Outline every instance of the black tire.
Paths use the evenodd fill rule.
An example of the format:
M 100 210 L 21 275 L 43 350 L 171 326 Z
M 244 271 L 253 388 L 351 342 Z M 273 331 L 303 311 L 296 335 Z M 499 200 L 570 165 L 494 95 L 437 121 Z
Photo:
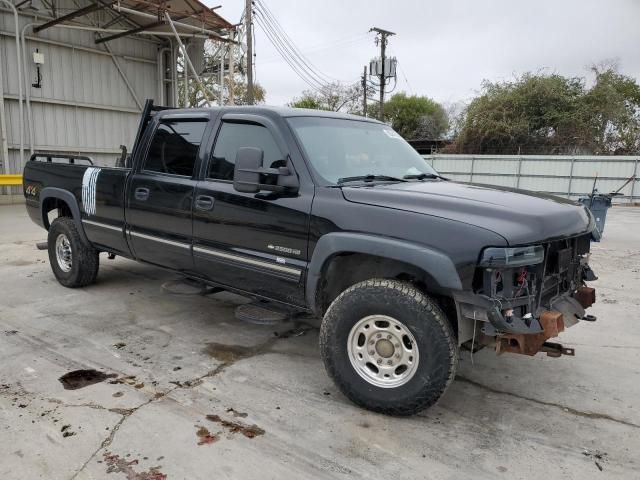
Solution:
M 82 240 L 74 222 L 71 218 L 65 217 L 59 217 L 54 220 L 50 227 L 48 235 L 48 250 L 50 263 L 54 274 L 59 283 L 66 287 L 72 288 L 83 287 L 94 283 L 97 277 L 99 266 L 99 252 L 94 248 L 86 243 Z M 59 262 L 56 251 L 56 242 L 61 235 L 65 236 L 70 247 L 71 256 L 70 264 L 65 265 L 63 260 Z
M 435 404 L 442 396 L 455 377 L 458 361 L 457 341 L 451 326 L 444 313 L 434 301 L 409 283 L 394 280 L 371 279 L 352 286 L 336 298 L 327 311 L 322 322 L 320 332 L 320 350 L 327 371 L 343 394 L 358 405 L 376 412 L 398 416 L 412 415 Z M 354 326 L 364 318 L 373 315 L 385 315 L 399 321 L 414 337 L 420 355 L 413 374 L 403 385 L 385 388 L 372 384 L 361 375 L 352 364 L 348 348 L 349 334 Z

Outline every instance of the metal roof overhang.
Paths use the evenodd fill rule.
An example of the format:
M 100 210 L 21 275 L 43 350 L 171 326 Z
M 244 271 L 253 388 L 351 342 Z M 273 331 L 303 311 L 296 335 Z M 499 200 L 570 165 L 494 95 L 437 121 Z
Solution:
M 126 22 L 130 28 L 107 36 L 97 37 L 95 43 L 102 43 L 143 32 L 168 34 L 173 32 L 164 13 L 169 15 L 178 33 L 185 35 L 202 34 L 219 41 L 232 41 L 225 36 L 235 27 L 213 11 L 221 6 L 209 8 L 198 0 L 91 0 L 89 4 L 76 10 L 32 28 L 35 33 L 62 23 L 67 22 L 102 9 L 106 9 L 112 11 L 115 17 L 109 24 L 111 25 L 117 21 Z

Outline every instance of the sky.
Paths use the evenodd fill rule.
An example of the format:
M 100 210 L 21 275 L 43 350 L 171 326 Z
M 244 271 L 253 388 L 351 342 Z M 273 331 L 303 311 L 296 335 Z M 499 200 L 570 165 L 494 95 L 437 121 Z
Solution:
M 397 33 L 389 39 L 388 55 L 396 56 L 399 65 L 397 91 L 427 96 L 445 104 L 467 103 L 479 90 L 483 79 L 493 81 L 508 80 L 524 72 L 558 73 L 563 75 L 589 77 L 588 67 L 594 63 L 616 61 L 622 73 L 640 79 L 640 0 L 328 0 L 262 0 L 304 56 L 325 76 L 347 82 L 356 82 L 370 59 L 379 54 L 370 27 L 378 27 Z M 310 87 L 291 70 L 273 46 L 258 23 L 255 27 L 256 42 L 256 79 L 267 91 L 267 104 L 284 105 Z M 237 23 L 244 7 L 244 0 L 204 0 L 210 6 L 222 4 L 216 11 L 232 23 Z

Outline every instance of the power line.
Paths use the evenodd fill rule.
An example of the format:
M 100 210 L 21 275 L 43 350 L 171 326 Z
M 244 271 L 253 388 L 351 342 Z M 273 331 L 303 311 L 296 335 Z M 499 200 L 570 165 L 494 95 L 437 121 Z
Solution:
M 291 69 L 312 89 L 324 96 L 330 95 L 333 90 L 332 84 L 340 82 L 328 82 L 318 75 L 318 71 L 312 70 L 308 63 L 303 61 L 292 53 L 292 45 L 283 41 L 275 30 L 273 24 L 267 20 L 261 10 L 256 10 L 256 17 L 257 23 Z
M 276 49 L 293 70 L 309 85 L 310 82 L 316 86 L 310 85 L 314 89 L 325 95 L 329 93 L 327 86 L 336 83 L 340 84 L 345 83 L 348 85 L 358 83 L 358 80 L 350 81 L 342 81 L 323 72 L 305 57 L 266 5 L 260 0 L 255 0 L 257 18 L 261 19 L 259 24 L 267 36 Z M 292 67 L 292 63 L 296 65 L 296 67 Z
M 302 68 L 294 59 L 292 59 L 283 46 L 281 46 L 277 39 L 273 38 L 273 33 L 268 28 L 263 25 L 261 20 L 258 20 L 257 23 L 263 31 L 269 40 L 280 54 L 285 61 L 296 75 L 300 78 L 313 90 L 318 92 L 323 95 L 328 95 L 329 91 L 326 84 L 314 77 L 307 71 Z
M 327 83 L 331 83 L 331 81 L 336 81 L 340 80 L 322 72 L 306 58 L 301 53 L 298 48 L 279 22 L 275 17 L 267 6 L 260 0 L 255 0 L 257 8 L 266 17 L 265 19 L 271 24 L 275 31 L 279 33 L 282 41 L 288 46 L 293 56 L 298 58 L 302 64 L 304 64 L 310 71 L 315 73 L 318 77 L 322 79 Z
M 272 27 L 265 22 L 260 14 L 255 16 L 258 25 L 263 31 L 269 40 L 292 70 L 311 88 L 321 93 L 326 94 L 326 83 L 307 70 L 305 68 L 296 58 L 292 57 L 287 48 L 280 40 L 272 29 Z
M 400 63 L 397 59 L 397 56 L 394 49 L 390 47 L 390 49 L 396 59 L 396 64 L 400 71 L 405 81 L 405 82 L 409 89 L 411 94 L 414 96 L 415 92 L 411 84 L 408 79 L 406 74 Z
M 368 34 L 365 34 L 353 37 L 346 38 L 340 41 L 333 42 L 326 44 L 319 44 L 305 49 L 300 52 L 306 55 L 310 53 L 314 53 L 333 48 L 340 46 L 354 45 L 354 44 L 367 42 L 369 41 Z M 281 56 L 272 56 L 264 59 L 260 59 L 261 63 L 271 63 L 275 61 L 282 61 Z
M 326 82 L 319 77 L 316 72 L 312 70 L 295 56 L 293 54 L 289 45 L 284 42 L 275 28 L 262 13 L 259 9 L 257 12 L 256 18 L 260 27 L 261 27 L 268 38 L 281 55 L 290 65 L 294 64 L 296 66 L 295 70 L 306 76 L 307 78 L 321 86 Z

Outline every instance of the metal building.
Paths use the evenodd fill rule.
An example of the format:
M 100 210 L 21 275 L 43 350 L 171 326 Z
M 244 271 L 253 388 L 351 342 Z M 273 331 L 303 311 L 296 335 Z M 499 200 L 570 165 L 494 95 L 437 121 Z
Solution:
M 235 31 L 233 25 L 197 0 L 0 0 L 0 174 L 21 173 L 24 163 L 33 152 L 60 152 L 90 156 L 98 164 L 112 164 L 121 153 L 119 146 L 123 143 L 130 150 L 144 100 L 151 97 L 158 103 L 168 105 L 185 105 L 185 95 L 200 82 L 205 39 L 214 40 L 229 53 Z M 20 187 L 5 187 L 0 202 L 23 201 Z

